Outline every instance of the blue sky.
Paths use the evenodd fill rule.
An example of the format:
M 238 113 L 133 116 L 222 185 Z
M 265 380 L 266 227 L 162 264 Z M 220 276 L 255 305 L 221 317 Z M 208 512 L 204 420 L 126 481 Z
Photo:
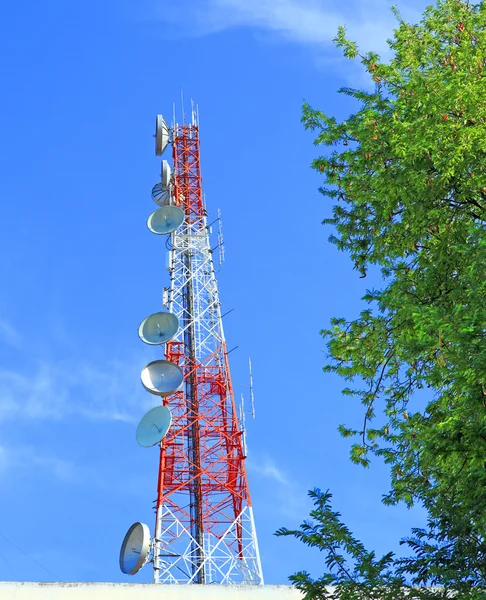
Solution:
M 321 180 L 308 166 L 317 152 L 300 123 L 301 100 L 343 118 L 354 106 L 335 92 L 342 85 L 367 85 L 358 66 L 343 60 L 331 42 L 341 22 L 364 49 L 384 51 L 394 24 L 387 0 L 346 1 L 296 0 L 60 1 L 17 0 L 3 5 L 0 21 L 1 93 L 0 347 L 0 580 L 102 581 L 151 581 L 150 566 L 131 579 L 119 573 L 117 552 L 126 529 L 137 519 L 153 525 L 152 503 L 156 487 L 157 452 L 138 448 L 134 439 L 136 423 L 153 402 L 139 382 L 140 369 L 157 354 L 138 340 L 137 329 L 141 319 L 159 308 L 161 288 L 167 284 L 164 243 L 145 228 L 146 217 L 155 207 L 149 196 L 160 169 L 153 147 L 154 114 L 171 115 L 173 101 L 179 106 L 180 91 L 200 105 L 203 181 L 210 215 L 222 210 L 227 259 L 218 277 L 224 311 L 235 310 L 224 319 L 231 361 L 235 391 L 246 391 L 248 356 L 252 356 L 257 418 L 248 423 L 248 470 L 266 583 L 286 583 L 288 575 L 303 567 L 318 575 L 324 569 L 322 557 L 289 540 L 272 536 L 278 526 L 296 526 L 309 511 L 306 491 L 312 487 L 330 488 L 347 524 L 371 547 L 386 552 L 422 515 L 379 506 L 386 487 L 386 472 L 379 464 L 366 471 L 348 462 L 348 443 L 336 433 L 338 423 L 360 421 L 360 413 L 352 401 L 341 396 L 342 381 L 322 373 L 324 345 L 318 333 L 333 316 L 356 316 L 367 281 L 360 280 L 348 259 L 327 242 L 329 232 L 320 223 L 330 212 L 329 202 L 316 192 Z M 417 21 L 426 2 L 413 0 L 398 5 L 404 17 Z

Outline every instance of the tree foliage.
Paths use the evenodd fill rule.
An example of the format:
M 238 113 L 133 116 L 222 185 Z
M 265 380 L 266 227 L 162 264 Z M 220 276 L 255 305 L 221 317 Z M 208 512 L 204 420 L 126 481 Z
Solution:
M 349 254 L 361 278 L 372 268 L 380 270 L 384 282 L 380 289 L 369 290 L 363 299 L 367 306 L 356 319 L 333 318 L 330 327 L 322 332 L 330 351 L 325 371 L 336 373 L 349 383 L 344 393 L 360 400 L 363 412 L 360 426 L 340 425 L 341 434 L 352 439 L 351 460 L 366 467 L 373 456 L 381 457 L 390 466 L 391 484 L 384 503 L 421 503 L 428 510 L 429 524 L 404 541 L 414 552 L 409 559 L 400 561 L 387 555 L 379 568 L 384 585 L 395 585 L 395 576 L 413 584 L 441 585 L 472 597 L 486 582 L 486 250 L 486 3 L 473 5 L 462 0 L 442 0 L 427 8 L 419 25 L 406 24 L 394 7 L 398 25 L 389 44 L 393 57 L 386 63 L 374 52 L 362 55 L 341 26 L 335 41 L 349 59 L 359 59 L 376 86 L 373 92 L 344 88 L 339 91 L 357 100 L 360 108 L 342 122 L 304 103 L 303 125 L 316 133 L 315 144 L 331 148 L 312 165 L 326 180 L 320 191 L 334 202 L 332 217 L 323 221 L 335 228 L 330 241 Z M 322 531 L 313 534 L 312 543 L 325 536 L 337 543 L 339 535 L 327 529 L 337 516 L 330 512 L 328 496 L 313 491 Z M 299 532 L 279 531 L 301 537 L 310 532 L 304 524 Z M 374 558 L 368 560 L 368 570 L 376 567 Z M 362 563 L 351 553 L 356 568 Z M 332 557 L 330 544 L 324 550 Z

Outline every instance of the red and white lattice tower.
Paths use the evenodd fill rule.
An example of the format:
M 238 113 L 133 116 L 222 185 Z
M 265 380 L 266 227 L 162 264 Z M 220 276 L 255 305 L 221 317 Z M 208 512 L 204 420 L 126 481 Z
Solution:
M 180 366 L 184 374 L 183 389 L 162 399 L 172 413 L 172 426 L 161 443 L 156 506 L 156 520 L 152 551 L 155 583 L 240 584 L 264 584 L 246 471 L 242 424 L 238 418 L 228 361 L 228 355 L 223 328 L 217 282 L 202 189 L 198 122 L 193 110 L 191 124 L 172 125 L 173 171 L 171 183 L 174 204 L 184 210 L 185 222 L 170 235 L 168 264 L 170 283 L 164 302 L 167 308 L 179 318 L 180 331 L 165 347 L 166 359 Z

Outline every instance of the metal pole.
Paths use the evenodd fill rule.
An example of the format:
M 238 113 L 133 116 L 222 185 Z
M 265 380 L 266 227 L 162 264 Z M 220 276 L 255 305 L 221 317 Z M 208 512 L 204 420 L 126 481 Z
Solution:
M 194 562 L 194 583 L 205 583 L 204 568 L 204 531 L 202 513 L 202 495 L 200 474 L 201 470 L 200 446 L 199 407 L 197 392 L 197 361 L 195 345 L 194 300 L 192 280 L 191 256 L 192 248 L 190 229 L 190 224 L 187 224 L 187 247 L 183 259 L 186 269 L 186 282 L 184 288 L 185 322 L 184 343 L 185 353 L 188 358 L 189 366 L 189 372 L 186 378 L 186 396 L 188 404 L 188 423 L 190 430 L 188 438 L 188 453 L 190 461 L 189 471 L 192 482 L 190 490 L 191 533 L 196 542 L 193 546 L 193 551 L 197 558 Z

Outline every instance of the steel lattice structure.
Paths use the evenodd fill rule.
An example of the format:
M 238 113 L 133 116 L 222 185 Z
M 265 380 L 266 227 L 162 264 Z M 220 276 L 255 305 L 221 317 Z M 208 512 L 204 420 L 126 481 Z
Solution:
M 166 345 L 166 359 L 179 365 L 184 372 L 184 385 L 181 391 L 164 398 L 163 403 L 170 408 L 173 417 L 172 426 L 161 444 L 156 505 L 156 520 L 153 550 L 154 582 L 159 583 L 193 583 L 264 584 L 246 472 L 242 428 L 237 416 L 222 322 L 217 282 L 202 191 L 200 166 L 199 127 L 194 117 L 190 125 L 174 125 L 172 132 L 173 156 L 173 176 L 172 180 L 174 204 L 184 209 L 185 220 L 182 226 L 170 235 L 169 263 L 170 283 L 166 305 L 179 319 L 180 329 L 176 337 Z

